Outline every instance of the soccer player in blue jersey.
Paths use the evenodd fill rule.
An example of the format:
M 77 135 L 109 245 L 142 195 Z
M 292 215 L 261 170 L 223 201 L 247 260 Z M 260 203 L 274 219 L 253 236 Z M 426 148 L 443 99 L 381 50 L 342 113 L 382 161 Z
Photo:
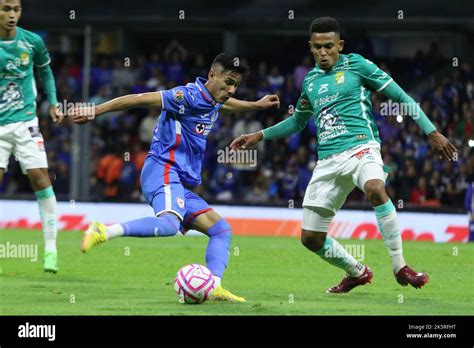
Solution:
M 236 302 L 245 302 L 244 298 L 235 295 L 221 287 L 221 279 L 228 263 L 231 238 L 231 226 L 208 205 L 203 199 L 193 192 L 192 188 L 201 184 L 201 170 L 207 137 L 218 117 L 220 112 L 234 112 L 264 109 L 279 105 L 279 98 L 274 95 L 268 95 L 256 102 L 243 101 L 232 98 L 242 80 L 248 75 L 248 67 L 243 64 L 236 65 L 236 58 L 223 52 L 214 59 L 208 74 L 208 80 L 198 77 L 195 82 L 164 91 L 123 96 L 91 108 L 77 108 L 70 113 L 75 123 L 82 124 L 104 113 L 138 107 L 145 107 L 163 110 L 155 127 L 153 141 L 141 174 L 142 191 L 146 200 L 153 208 L 155 216 L 109 226 L 94 221 L 85 232 L 81 246 L 81 252 L 87 252 L 94 246 L 120 236 L 147 237 L 166 237 L 176 235 L 178 231 L 186 232 L 190 228 L 210 236 L 206 252 L 206 265 L 214 274 L 215 289 L 209 299 Z

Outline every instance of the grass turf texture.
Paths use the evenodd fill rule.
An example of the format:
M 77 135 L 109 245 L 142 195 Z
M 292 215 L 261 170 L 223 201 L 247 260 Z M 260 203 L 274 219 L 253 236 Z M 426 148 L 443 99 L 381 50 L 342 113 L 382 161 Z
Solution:
M 226 288 L 247 299 L 246 304 L 208 302 L 198 305 L 179 304 L 173 286 L 174 276 L 179 268 L 190 263 L 203 263 L 207 237 L 133 238 L 119 238 L 94 248 L 87 255 L 80 254 L 79 245 L 82 233 L 76 232 L 59 233 L 59 262 L 60 270 L 58 274 L 45 274 L 42 269 L 43 242 L 41 231 L 1 230 L 0 244 L 37 244 L 39 254 L 36 263 L 28 259 L 0 258 L 0 315 L 436 315 L 474 314 L 474 306 L 471 297 L 474 281 L 474 244 L 436 244 L 428 242 L 404 242 L 405 259 L 418 270 L 430 274 L 430 283 L 421 290 L 399 286 L 392 274 L 390 260 L 382 240 L 366 241 L 340 240 L 341 244 L 363 244 L 365 248 L 365 261 L 372 269 L 375 275 L 372 284 L 357 288 L 347 294 L 326 294 L 324 290 L 342 280 L 344 272 L 324 262 L 303 247 L 297 238 L 243 237 L 233 236 L 230 263 L 223 281 Z

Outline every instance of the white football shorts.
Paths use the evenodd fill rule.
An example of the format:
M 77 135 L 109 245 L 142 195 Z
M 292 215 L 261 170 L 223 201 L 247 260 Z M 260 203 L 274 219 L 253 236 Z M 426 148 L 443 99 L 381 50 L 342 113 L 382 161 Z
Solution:
M 39 128 L 38 117 L 29 121 L 17 122 L 0 126 L 0 168 L 7 170 L 9 159 L 12 154 L 15 158 L 19 162 L 23 173 L 27 174 L 27 169 L 48 168 L 47 158 L 45 148 L 44 140 Z
M 328 227 L 333 217 L 341 207 L 345 201 L 348 195 L 356 186 L 365 192 L 364 185 L 368 180 L 381 179 L 384 183 L 389 173 L 385 172 L 383 162 L 380 151 L 380 145 L 376 140 L 353 148 L 318 161 L 309 184 L 306 190 L 303 202 L 303 229 L 321 232 L 327 232 Z

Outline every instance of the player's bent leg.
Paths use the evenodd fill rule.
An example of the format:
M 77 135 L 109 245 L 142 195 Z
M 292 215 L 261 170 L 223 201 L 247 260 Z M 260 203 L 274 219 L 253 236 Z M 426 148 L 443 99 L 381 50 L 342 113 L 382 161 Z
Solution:
M 365 182 L 364 186 L 364 190 L 375 211 L 377 221 L 380 232 L 382 235 L 389 254 L 392 260 L 392 266 L 397 282 L 403 286 L 405 286 L 409 284 L 416 288 L 420 288 L 428 282 L 429 278 L 427 274 L 416 272 L 407 265 L 403 256 L 402 240 L 396 214 L 396 209 L 386 192 L 384 181 L 377 179 L 373 179 Z
M 354 287 L 370 283 L 373 275 L 370 269 L 360 263 L 351 255 L 334 239 L 326 235 L 327 231 L 334 214 L 331 210 L 318 207 L 309 207 L 307 206 L 303 208 L 303 219 L 301 241 L 306 248 L 315 253 L 325 261 L 332 265 L 344 270 L 347 274 L 339 284 L 327 290 L 327 292 L 336 293 L 343 293 L 351 291 Z
M 57 238 L 57 222 L 56 207 L 57 203 L 53 188 L 50 180 L 47 168 L 38 168 L 36 169 L 28 169 L 27 172 L 31 185 L 35 193 L 38 202 L 42 224 L 44 239 L 45 243 L 44 262 L 43 267 L 45 272 L 57 273 L 58 269 L 57 248 L 56 242 Z
M 242 297 L 236 296 L 229 291 L 223 288 L 221 284 L 221 279 L 228 264 L 230 247 L 231 243 L 232 229 L 228 222 L 219 215 L 213 209 L 201 214 L 195 218 L 192 224 L 192 228 L 209 236 L 209 240 L 206 252 L 206 265 L 212 272 L 214 276 L 214 289 L 209 298 L 210 300 L 219 301 L 237 302 L 241 303 L 247 301 Z
M 48 169 L 46 168 L 38 168 L 34 169 L 27 169 L 27 173 L 32 187 L 35 192 L 40 191 L 46 189 L 52 185 L 50 180 L 49 178 Z
M 309 250 L 313 252 L 317 252 L 317 251 L 322 249 L 325 243 L 327 233 L 323 232 L 309 231 L 311 230 L 302 229 L 301 237 L 301 241 L 304 246 Z

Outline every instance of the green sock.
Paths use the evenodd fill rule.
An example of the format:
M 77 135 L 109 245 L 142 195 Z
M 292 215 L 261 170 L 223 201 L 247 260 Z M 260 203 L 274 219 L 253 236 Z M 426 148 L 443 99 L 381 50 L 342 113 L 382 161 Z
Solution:
M 322 248 L 315 253 L 321 257 L 321 258 L 332 265 L 344 270 L 351 277 L 358 277 L 362 274 L 364 270 L 364 266 L 359 262 L 350 254 L 334 239 L 328 236 L 326 236 L 325 242 Z

